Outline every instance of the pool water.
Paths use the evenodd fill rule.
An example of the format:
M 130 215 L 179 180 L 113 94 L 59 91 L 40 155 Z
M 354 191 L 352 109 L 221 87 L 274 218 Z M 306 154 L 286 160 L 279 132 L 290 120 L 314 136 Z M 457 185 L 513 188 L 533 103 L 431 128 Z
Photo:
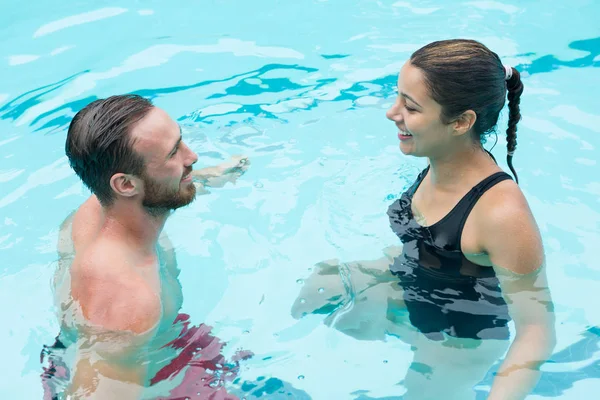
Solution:
M 400 399 L 404 391 L 401 382 L 411 361 L 410 346 L 399 340 L 359 341 L 323 325 L 323 315 L 294 320 L 289 310 L 315 263 L 332 258 L 348 261 L 380 258 L 383 248 L 399 242 L 387 223 L 386 208 L 415 178 L 425 161 L 402 156 L 398 149 L 395 127 L 384 116 L 394 99 L 397 72 L 413 51 L 432 40 L 460 37 L 480 40 L 522 72 L 524 84 L 515 164 L 521 185 L 540 227 L 546 250 L 549 278 L 556 307 L 558 343 L 551 361 L 544 365 L 541 381 L 529 398 L 589 399 L 600 390 L 600 310 L 596 301 L 600 280 L 597 247 L 600 242 L 600 100 L 600 56 L 599 1 L 574 0 L 570 2 L 420 1 L 313 0 L 305 2 L 220 0 L 191 2 L 140 1 L 135 0 L 60 2 L 4 0 L 0 6 L 0 305 L 0 352 L 5 360 L 0 367 L 0 394 L 9 399 L 39 399 L 42 395 L 39 354 L 43 344 L 50 344 L 58 332 L 50 284 L 55 261 L 58 225 L 90 195 L 69 167 L 63 152 L 66 130 L 73 115 L 92 100 L 122 93 L 137 93 L 150 98 L 180 123 L 189 146 L 200 155 L 198 166 L 214 165 L 234 154 L 245 154 L 253 161 L 250 170 L 234 185 L 215 190 L 174 214 L 165 228 L 176 248 L 185 301 L 182 309 L 196 323 L 207 322 L 232 352 L 238 348 L 251 349 L 255 356 L 242 366 L 242 379 L 259 381 L 274 377 L 315 399 Z M 506 113 L 502 115 L 494 154 L 504 167 Z M 493 377 L 489 374 L 475 389 L 483 400 Z

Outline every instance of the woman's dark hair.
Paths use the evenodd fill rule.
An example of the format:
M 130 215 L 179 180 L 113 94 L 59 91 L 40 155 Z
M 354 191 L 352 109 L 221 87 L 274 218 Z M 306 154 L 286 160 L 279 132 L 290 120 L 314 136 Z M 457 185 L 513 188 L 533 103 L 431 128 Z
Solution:
M 71 166 L 75 172 L 87 187 L 95 194 L 102 205 L 108 207 L 114 202 L 114 196 L 110 184 L 111 177 L 117 173 L 122 173 L 140 176 L 144 172 L 145 166 L 142 156 L 134 151 L 130 131 L 133 125 L 145 116 L 154 107 L 150 101 L 137 95 L 120 95 L 94 101 L 78 112 L 71 121 L 66 138 L 65 151 Z
M 509 117 L 507 133 L 507 162 L 518 184 L 518 178 L 512 164 L 512 159 L 517 143 L 516 136 L 517 124 L 521 117 L 519 105 L 523 87 L 519 72 L 511 67 L 512 75 L 507 81 L 507 74 L 498 55 L 479 42 L 473 40 L 455 39 L 433 42 L 417 50 L 410 58 L 410 63 L 423 72 L 425 81 L 432 97 L 442 108 L 441 122 L 449 123 L 455 120 L 468 110 L 474 111 L 477 116 L 472 132 L 478 140 L 482 141 L 485 135 L 494 131 L 501 111 L 505 104 L 507 90 Z

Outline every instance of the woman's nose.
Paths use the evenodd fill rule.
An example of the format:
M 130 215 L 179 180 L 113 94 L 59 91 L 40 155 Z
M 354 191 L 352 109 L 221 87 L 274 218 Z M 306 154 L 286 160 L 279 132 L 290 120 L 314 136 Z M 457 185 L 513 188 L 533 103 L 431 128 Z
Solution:
M 396 101 L 386 112 L 386 117 L 390 120 L 396 122 L 400 122 L 402 118 L 400 111 L 400 106 L 398 101 Z

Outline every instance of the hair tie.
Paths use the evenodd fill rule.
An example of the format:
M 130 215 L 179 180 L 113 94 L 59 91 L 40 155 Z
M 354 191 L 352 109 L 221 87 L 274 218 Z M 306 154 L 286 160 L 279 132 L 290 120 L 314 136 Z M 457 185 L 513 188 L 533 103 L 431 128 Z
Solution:
M 513 70 L 511 66 L 504 66 L 505 72 L 505 79 L 506 81 L 510 80 L 513 74 Z

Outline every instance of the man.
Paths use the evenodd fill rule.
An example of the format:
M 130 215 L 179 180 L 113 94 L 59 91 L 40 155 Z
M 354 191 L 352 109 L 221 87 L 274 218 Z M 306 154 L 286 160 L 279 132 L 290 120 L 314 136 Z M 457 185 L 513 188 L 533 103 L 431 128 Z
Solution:
M 167 380 L 182 368 L 181 362 L 192 358 L 203 347 L 216 341 L 205 327 L 190 328 L 186 317 L 178 314 L 183 301 L 174 251 L 161 231 L 171 212 L 192 202 L 196 195 L 196 183 L 203 191 L 205 186 L 221 186 L 244 173 L 250 162 L 239 156 L 220 166 L 194 171 L 193 166 L 199 157 L 183 142 L 180 127 L 166 112 L 152 105 L 150 101 L 135 95 L 123 95 L 94 101 L 76 114 L 69 127 L 66 142 L 66 152 L 71 166 L 93 195 L 62 224 L 58 244 L 60 259 L 54 280 L 61 330 L 54 346 L 45 348 L 43 355 L 49 363 L 43 375 L 45 399 L 58 398 L 58 392 L 71 399 L 137 399 L 145 395 L 149 386 L 168 394 L 172 388 Z M 219 392 L 222 398 L 230 398 L 222 387 L 208 387 L 208 380 L 206 386 L 192 389 L 198 393 Z M 175 351 L 191 345 L 198 351 L 186 353 Z M 223 358 L 213 354 L 210 361 L 217 363 Z M 213 348 L 220 349 L 223 344 L 217 343 Z

